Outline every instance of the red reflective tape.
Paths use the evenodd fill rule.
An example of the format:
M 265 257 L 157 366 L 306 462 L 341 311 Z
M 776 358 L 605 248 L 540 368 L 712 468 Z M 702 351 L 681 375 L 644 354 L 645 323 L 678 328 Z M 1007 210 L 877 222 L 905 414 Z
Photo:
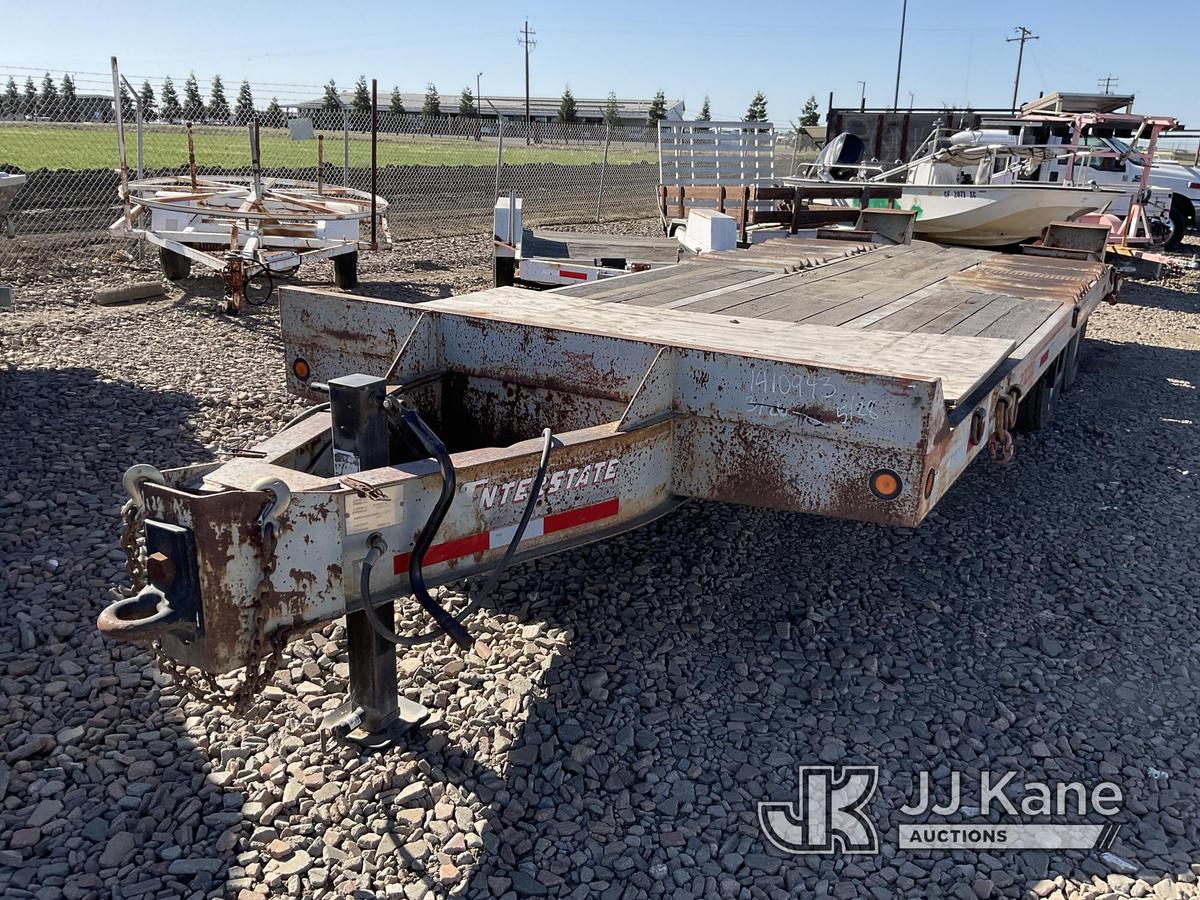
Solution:
M 547 534 L 614 516 L 619 512 L 619 498 L 614 498 L 592 505 L 564 511 L 546 516 L 544 520 L 543 533 Z
M 465 556 L 473 555 L 487 551 L 490 545 L 488 533 L 480 533 L 430 546 L 423 559 L 423 565 L 432 565 Z M 412 553 L 407 552 L 394 556 L 394 574 L 399 575 L 407 572 Z
M 1049 352 L 1047 349 L 1042 355 L 1039 362 L 1039 365 L 1044 364 L 1047 362 L 1049 356 Z
M 615 516 L 619 511 L 619 497 L 594 504 L 565 511 L 544 517 L 542 534 L 548 534 Z M 423 558 L 423 565 L 432 565 L 467 556 L 475 555 L 487 551 L 490 547 L 490 532 L 484 532 L 432 545 Z M 394 555 L 394 575 L 406 574 L 411 558 L 411 552 Z
M 560 277 L 584 280 L 588 279 L 586 273 L 569 271 L 560 269 L 558 273 Z

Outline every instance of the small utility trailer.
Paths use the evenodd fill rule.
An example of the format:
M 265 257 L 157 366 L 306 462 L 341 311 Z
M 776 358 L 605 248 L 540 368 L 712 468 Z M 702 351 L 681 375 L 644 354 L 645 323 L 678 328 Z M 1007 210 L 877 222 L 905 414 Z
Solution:
M 677 263 L 681 255 L 679 242 L 672 238 L 573 232 L 523 228 L 521 197 L 498 197 L 494 211 L 494 237 L 493 284 L 498 287 L 519 284 L 535 287 L 554 287 L 598 280 Z
M 0 172 L 0 235 L 12 238 L 15 234 L 15 227 L 9 218 L 9 211 L 17 195 L 25 184 L 27 179 L 24 174 Z
M 289 389 L 327 404 L 231 460 L 160 472 L 145 465 L 129 471 L 125 541 L 139 593 L 105 609 L 98 627 L 112 637 L 153 642 L 166 659 L 217 674 L 248 665 L 247 691 L 261 687 L 283 642 L 331 619 L 347 615 L 351 687 L 349 704 L 330 723 L 358 729 L 357 736 L 421 719 L 421 709 L 397 701 L 394 646 L 443 636 L 469 646 L 468 626 L 431 598 L 428 587 L 499 571 L 506 562 L 542 556 L 639 527 L 693 497 L 909 527 L 917 526 L 979 453 L 1010 461 L 1013 428 L 1040 426 L 1073 376 L 1087 320 L 1101 300 L 1115 300 L 1114 269 L 1084 255 L 1012 255 L 883 240 L 860 229 L 771 240 L 743 249 L 699 255 L 678 265 L 540 293 L 504 287 L 414 305 L 290 287 L 280 293 Z M 418 639 L 394 634 L 393 603 L 411 593 L 433 617 L 434 630 Z
M 187 123 L 188 173 L 142 178 L 141 115 L 139 102 L 138 178 L 130 180 L 121 97 L 122 81 L 131 94 L 134 88 L 120 75 L 116 56 L 111 59 L 120 179 L 121 216 L 108 229 L 114 235 L 146 241 L 158 247 L 165 277 L 173 281 L 187 278 L 194 261 L 221 274 L 225 286 L 225 312 L 240 315 L 246 302 L 257 306 L 271 299 L 277 279 L 294 274 L 304 262 L 332 259 L 336 286 L 348 289 L 356 287 L 358 251 L 390 246 L 385 200 L 377 194 L 377 84 L 372 79 L 370 191 L 324 183 L 323 139 L 317 138 L 316 183 L 262 175 L 260 124 L 256 118 L 248 124 L 250 175 L 198 175 L 191 123 Z

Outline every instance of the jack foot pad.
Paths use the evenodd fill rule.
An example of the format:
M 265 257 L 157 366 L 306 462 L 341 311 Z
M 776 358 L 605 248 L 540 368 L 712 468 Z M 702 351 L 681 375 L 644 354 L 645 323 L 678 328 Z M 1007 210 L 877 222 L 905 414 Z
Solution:
M 383 750 L 401 742 L 409 733 L 416 729 L 430 717 L 429 708 L 399 696 L 396 709 L 384 719 L 360 706 L 354 706 L 348 701 L 339 707 L 322 721 L 320 730 L 324 733 L 337 732 L 347 739 L 369 750 Z

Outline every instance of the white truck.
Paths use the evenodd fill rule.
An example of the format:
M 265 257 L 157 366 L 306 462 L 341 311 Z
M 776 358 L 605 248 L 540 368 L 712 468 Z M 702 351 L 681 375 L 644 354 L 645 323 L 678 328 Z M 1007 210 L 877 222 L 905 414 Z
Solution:
M 1149 215 L 1154 228 L 1165 229 L 1155 236 L 1169 248 L 1179 243 L 1188 229 L 1196 227 L 1200 202 L 1200 169 L 1154 158 L 1158 138 L 1169 137 L 1180 124 L 1168 116 L 1147 116 L 1133 113 L 1133 95 L 1081 94 L 1054 92 L 1024 105 L 1014 119 L 986 120 L 980 125 L 989 141 L 1000 135 L 1019 144 L 1056 145 L 1078 148 L 1074 158 L 1061 157 L 1042 165 L 1036 177 L 1040 180 L 1083 183 L 1139 185 L 1147 168 L 1149 196 L 1145 198 L 1149 213 L 1160 206 L 1163 216 Z M 1124 216 L 1136 191 L 1114 202 L 1108 211 L 1117 216 Z
M 1168 247 L 1178 243 L 1186 231 L 1197 226 L 1197 211 L 1200 207 L 1200 168 L 1156 159 L 1151 162 L 1149 182 L 1151 187 L 1170 191 L 1169 212 L 1172 231 L 1167 241 Z M 1121 138 L 1113 136 L 1085 135 L 1080 144 L 1084 147 L 1095 147 L 1116 153 L 1117 157 L 1092 157 L 1088 162 L 1088 176 L 1100 183 L 1136 183 L 1140 177 L 1144 161 L 1142 154 Z

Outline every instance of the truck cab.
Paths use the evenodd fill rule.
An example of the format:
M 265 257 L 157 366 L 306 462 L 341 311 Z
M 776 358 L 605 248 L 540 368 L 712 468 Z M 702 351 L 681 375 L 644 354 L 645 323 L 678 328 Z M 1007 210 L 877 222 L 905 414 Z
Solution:
M 1017 115 L 982 121 L 980 134 L 1002 134 L 1017 144 L 1047 146 L 1062 145 L 1065 153 L 1073 146 L 1077 151 L 1073 158 L 1048 159 L 1025 177 L 1041 181 L 1066 181 L 1129 190 L 1114 197 L 1107 211 L 1116 216 L 1126 215 L 1146 172 L 1146 192 L 1141 198 L 1156 239 L 1169 247 L 1178 244 L 1187 230 L 1197 226 L 1197 216 L 1200 211 L 1200 169 L 1154 160 L 1154 152 L 1159 136 L 1167 136 L 1180 125 L 1174 117 L 1134 114 L 1133 95 L 1082 94 L 1053 92 L 1023 105 Z M 1147 142 L 1145 151 L 1138 149 L 1139 140 Z
M 1179 164 L 1154 161 L 1150 170 L 1151 206 L 1165 208 L 1170 224 L 1170 234 L 1166 241 L 1168 246 L 1177 245 L 1187 231 L 1197 226 L 1197 210 L 1200 206 L 1200 170 Z M 1144 155 L 1122 137 L 1094 132 L 1098 130 L 1088 127 L 1080 138 L 1080 151 L 1096 150 L 1096 155 L 1076 158 L 1073 179 L 1108 184 L 1138 185 L 1145 162 Z M 1056 159 L 1046 166 L 1049 181 L 1065 178 L 1067 163 L 1065 159 Z M 1130 194 L 1111 205 L 1109 212 L 1123 216 L 1128 210 Z

